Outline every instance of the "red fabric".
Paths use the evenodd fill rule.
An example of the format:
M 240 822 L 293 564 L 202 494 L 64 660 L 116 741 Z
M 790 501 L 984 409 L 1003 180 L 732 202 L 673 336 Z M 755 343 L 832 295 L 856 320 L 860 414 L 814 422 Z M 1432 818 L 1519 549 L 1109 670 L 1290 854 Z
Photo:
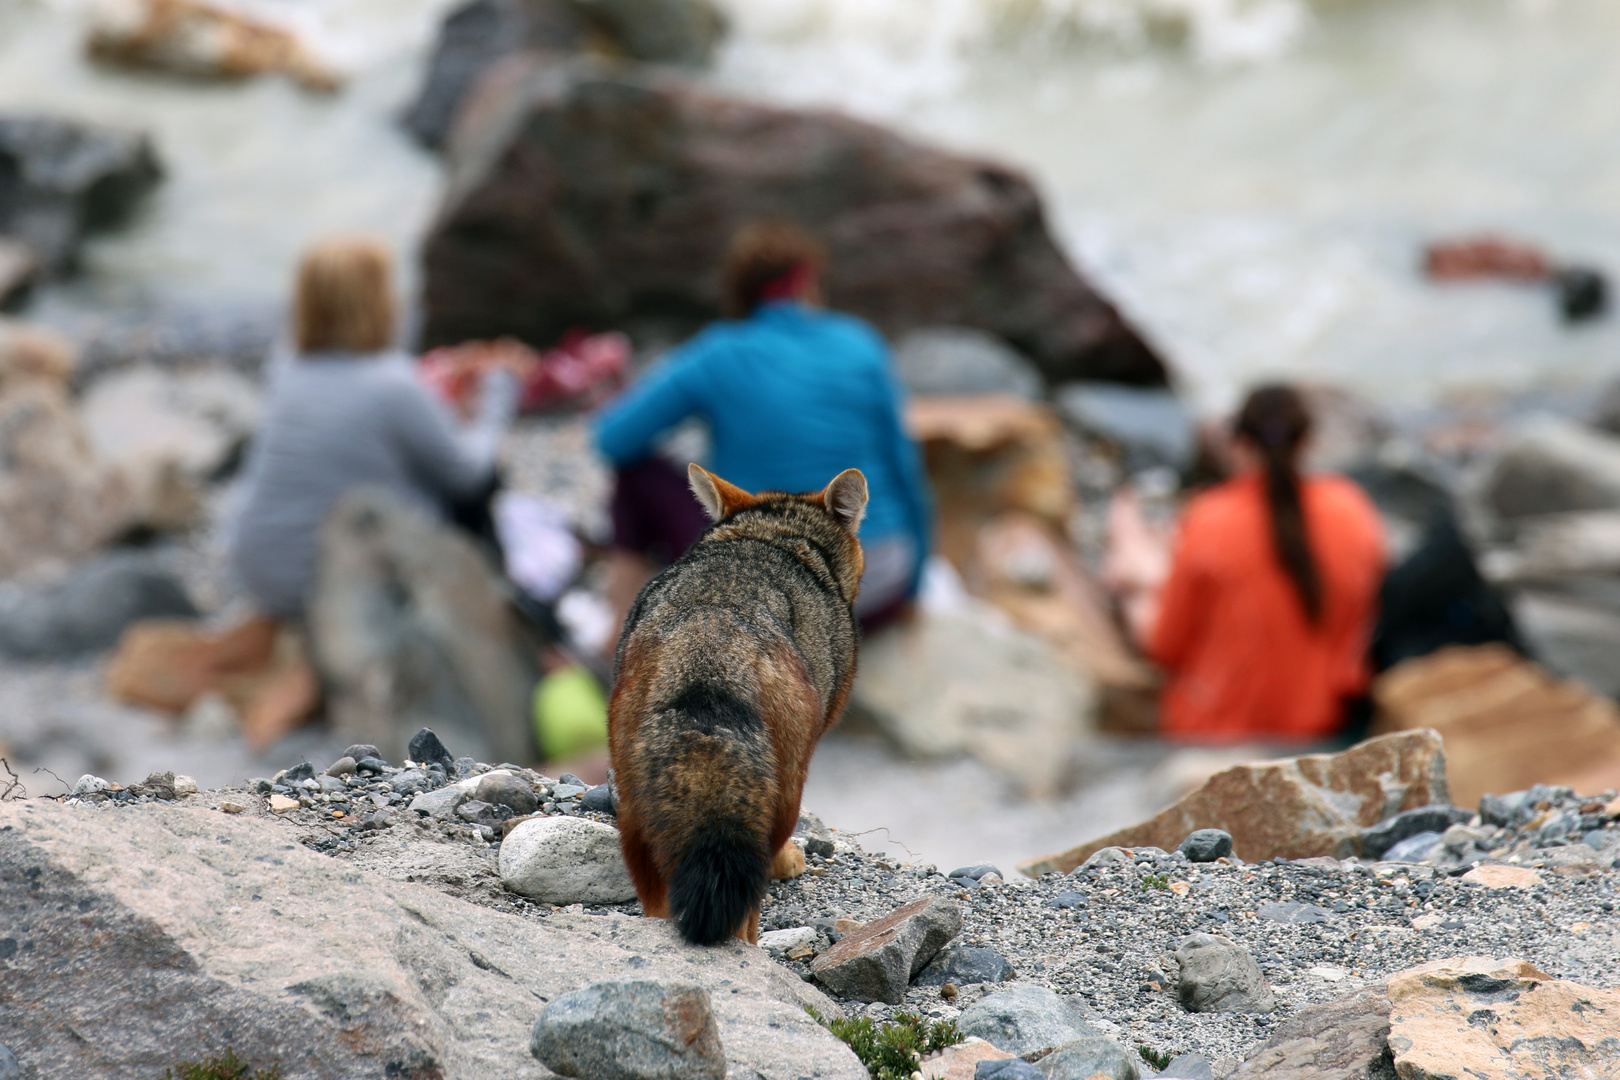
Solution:
M 1343 725 L 1345 700 L 1363 691 L 1370 677 L 1365 656 L 1385 561 L 1381 522 L 1368 497 L 1342 477 L 1321 476 L 1304 479 L 1301 493 L 1309 539 L 1323 585 L 1324 605 L 1321 625 L 1310 624 L 1297 589 L 1277 558 L 1263 482 L 1259 475 L 1249 473 L 1192 499 L 1181 523 L 1170 575 L 1148 651 L 1170 675 L 1161 700 L 1161 730 L 1169 737 L 1188 741 L 1315 740 L 1331 736 Z
M 813 283 L 816 275 L 816 268 L 811 263 L 800 263 L 786 273 L 763 286 L 760 291 L 758 303 L 765 303 L 798 299 L 804 295 Z

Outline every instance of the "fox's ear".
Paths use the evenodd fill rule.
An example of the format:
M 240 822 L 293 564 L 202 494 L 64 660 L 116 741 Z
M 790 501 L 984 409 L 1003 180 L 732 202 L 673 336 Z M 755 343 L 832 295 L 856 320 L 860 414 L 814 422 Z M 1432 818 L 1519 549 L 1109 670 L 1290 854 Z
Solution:
M 869 496 L 867 481 L 859 469 L 851 468 L 841 473 L 832 480 L 822 494 L 825 506 L 844 522 L 851 532 L 857 531 L 863 519 Z
M 711 519 L 717 521 L 731 513 L 753 504 L 755 500 L 749 493 L 709 472 L 693 462 L 688 470 L 690 488 Z

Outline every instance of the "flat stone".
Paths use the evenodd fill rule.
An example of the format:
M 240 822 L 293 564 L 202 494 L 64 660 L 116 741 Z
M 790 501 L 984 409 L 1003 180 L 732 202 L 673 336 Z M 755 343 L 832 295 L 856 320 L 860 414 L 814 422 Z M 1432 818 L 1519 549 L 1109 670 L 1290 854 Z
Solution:
M 498 862 L 501 881 L 508 889 L 534 899 L 553 904 L 594 903 L 620 903 L 635 899 L 636 894 L 620 851 L 618 830 L 611 826 L 577 817 L 532 818 L 519 824 L 501 843 Z
M 533 1056 L 558 1074 L 591 1080 L 724 1080 L 727 1068 L 708 993 L 700 987 L 639 979 L 602 982 L 564 994 L 546 1006 L 535 1021 L 530 1045 Z
M 1306 1009 L 1285 1020 L 1267 1040 L 1233 1073 L 1231 1080 L 1386 1080 L 1395 1076 L 1388 1044 L 1390 1002 L 1381 985 Z
M 416 811 L 438 820 L 450 820 L 459 808 L 470 796 L 465 790 L 451 786 L 417 794 L 408 805 L 409 810 Z
M 298 799 L 279 794 L 271 794 L 269 798 L 269 809 L 274 813 L 281 813 L 296 809 L 300 806 Z
M 1256 917 L 1274 922 L 1288 924 L 1307 924 L 1327 922 L 1333 913 L 1328 909 L 1317 905 L 1292 901 L 1266 903 L 1259 905 L 1256 911 Z
M 1010 978 L 1015 974 L 1013 966 L 994 948 L 965 946 L 948 946 L 939 952 L 913 980 L 913 985 L 942 986 L 949 982 L 959 986 L 983 983 L 998 983 Z
M 282 822 L 147 804 L 112 811 L 31 800 L 0 803 L 0 912 L 21 913 L 20 950 L 6 960 L 0 1037 L 36 1075 L 91 1080 L 159 1077 L 178 1060 L 223 1053 L 228 1042 L 245 1061 L 281 1062 L 288 1077 L 445 1077 L 460 1080 L 513 1080 L 544 1075 L 529 1054 L 531 1025 L 542 1003 L 605 979 L 627 977 L 706 988 L 731 1072 L 749 1080 L 869 1080 L 851 1051 L 804 1012 L 841 1016 L 837 1003 L 741 941 L 702 949 L 684 945 L 668 921 L 618 915 L 553 914 L 542 920 L 516 916 L 354 867 L 296 844 Z
M 1461 876 L 1461 880 L 1494 889 L 1511 888 L 1530 888 L 1540 883 L 1542 879 L 1541 874 L 1532 868 L 1499 864 L 1486 864 L 1474 868 Z
M 1100 1077 L 1110 1080 L 1138 1080 L 1140 1073 L 1138 1054 L 1105 1037 L 1094 1036 L 1073 1040 L 1060 1046 L 1052 1053 L 1042 1058 L 1035 1064 L 1046 1080 L 1096 1080 Z
M 569 799 L 582 797 L 588 789 L 583 785 L 578 785 L 559 783 L 552 788 L 551 797 L 559 802 Z
M 534 787 L 529 781 L 515 774 L 503 772 L 493 772 L 482 776 L 474 790 L 474 798 L 480 801 L 505 807 L 517 815 L 531 814 L 538 809 L 539 803 Z
M 955 903 L 947 899 L 926 897 L 913 901 L 841 938 L 838 942 L 811 963 L 811 972 L 818 981 L 839 995 L 865 1001 L 881 1001 L 891 1004 L 902 1004 L 909 981 L 961 930 L 961 914 Z
M 965 878 L 977 881 L 987 874 L 994 874 L 1000 877 L 1005 877 L 997 867 L 989 864 L 977 864 L 970 866 L 963 867 L 953 870 L 945 876 L 952 879 Z
M 1187 836 L 1176 849 L 1191 862 L 1200 863 L 1213 862 L 1230 854 L 1233 847 L 1233 838 L 1229 833 L 1219 829 L 1199 829 Z
M 1024 863 L 1018 869 L 1033 878 L 1049 872 L 1069 873 L 1101 848 L 1155 846 L 1171 850 L 1196 829 L 1219 828 L 1233 836 L 1233 853 L 1252 863 L 1278 857 L 1297 859 L 1326 856 L 1342 859 L 1356 855 L 1362 831 L 1397 813 L 1422 806 L 1450 805 L 1442 740 L 1432 731 L 1416 730 L 1375 737 L 1337 754 L 1317 754 L 1234 766 L 1212 777 L 1197 789 L 1151 819 L 1069 849 Z
M 1474 815 L 1467 809 L 1449 806 L 1429 806 L 1406 811 L 1361 831 L 1359 855 L 1371 859 L 1381 859 L 1395 845 L 1408 838 L 1424 832 L 1444 833 L 1450 826 L 1468 822 Z
M 1225 938 L 1199 933 L 1186 938 L 1177 949 L 1175 955 L 1181 969 L 1178 984 L 1178 996 L 1182 1006 L 1191 1012 L 1271 1012 L 1275 1007 L 1275 998 L 1259 967 L 1247 949 Z
M 925 1080 L 975 1080 L 978 1063 L 984 1061 L 1000 1061 L 1015 1059 L 1014 1055 L 998 1049 L 985 1040 L 975 1037 L 968 1037 L 963 1041 L 923 1061 L 919 1071 Z
M 1073 995 L 1059 995 L 1047 988 L 1034 985 L 1019 985 L 997 991 L 964 1010 L 957 1023 L 964 1034 L 982 1038 L 1009 1054 L 1020 1056 L 1061 1045 L 1076 1039 L 1103 1034 L 1092 1025 L 1093 1014 L 1080 997 Z
M 1382 856 L 1382 860 L 1388 862 L 1408 862 L 1417 863 L 1429 861 L 1442 849 L 1442 834 L 1430 831 L 1417 833 L 1391 846 Z
M 1397 973 L 1388 980 L 1390 1034 L 1388 1040 L 1396 1073 L 1404 1080 L 1448 1080 L 1453 1077 L 1610 1077 L 1620 1056 L 1620 991 L 1594 988 L 1555 979 L 1522 960 L 1463 957 L 1439 960 Z
M 815 946 L 820 938 L 814 927 L 803 926 L 766 932 L 759 934 L 758 947 L 777 955 L 785 954 L 791 950 L 804 946 Z

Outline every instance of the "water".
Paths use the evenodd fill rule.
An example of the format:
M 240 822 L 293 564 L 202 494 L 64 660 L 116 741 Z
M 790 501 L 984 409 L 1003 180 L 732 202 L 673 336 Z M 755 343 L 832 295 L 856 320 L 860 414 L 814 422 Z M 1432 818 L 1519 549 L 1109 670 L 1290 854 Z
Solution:
M 1174 361 L 1188 390 L 1206 407 L 1226 404 L 1246 380 L 1274 372 L 1341 382 L 1391 402 L 1419 403 L 1479 385 L 1511 389 L 1582 382 L 1620 363 L 1620 318 L 1570 331 L 1559 324 L 1547 295 L 1506 285 L 1428 286 L 1415 272 L 1423 242 L 1486 228 L 1536 241 L 1563 258 L 1620 268 L 1620 7 L 1607 0 L 1111 0 L 726 0 L 736 29 L 713 76 L 723 87 L 784 103 L 838 107 L 939 143 L 1016 162 L 1038 181 L 1060 239 Z M 135 229 L 93 245 L 89 278 L 46 299 L 45 313 L 63 318 L 116 306 L 278 305 L 295 252 L 313 236 L 337 229 L 381 232 L 410 253 L 437 199 L 439 171 L 392 123 L 418 82 L 420 57 L 447 0 L 265 0 L 264 8 L 300 22 L 354 77 L 338 97 L 309 96 L 277 78 L 226 88 L 99 72 L 81 60 L 82 0 L 7 0 L 0 8 L 0 106 L 30 105 L 152 129 L 171 176 Z

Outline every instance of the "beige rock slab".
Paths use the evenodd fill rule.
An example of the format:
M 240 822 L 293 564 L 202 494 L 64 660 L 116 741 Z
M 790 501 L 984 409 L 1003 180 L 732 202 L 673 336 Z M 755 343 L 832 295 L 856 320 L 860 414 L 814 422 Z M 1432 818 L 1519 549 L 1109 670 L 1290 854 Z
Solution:
M 1481 885 L 1491 889 L 1514 888 L 1531 888 L 1542 880 L 1540 872 L 1527 867 L 1498 864 L 1489 864 L 1476 867 L 1461 876 L 1461 880 Z
M 1233 835 L 1235 855 L 1252 862 L 1278 857 L 1298 859 L 1322 856 L 1345 858 L 1358 854 L 1359 831 L 1398 812 L 1435 804 L 1449 804 L 1445 753 L 1439 736 L 1431 731 L 1409 731 L 1373 738 L 1338 754 L 1319 754 L 1236 765 L 1219 773 L 1155 817 L 1072 848 L 1022 864 L 1018 869 L 1033 878 L 1052 871 L 1068 873 L 1100 848 L 1151 846 L 1173 851 L 1193 830 L 1220 828 Z
M 1597 989 L 1555 979 L 1522 960 L 1467 957 L 1443 959 L 1398 973 L 1387 982 L 1391 1010 L 1389 1044 L 1400 1080 L 1445 1080 L 1462 1076 L 1475 1080 L 1613 1080 L 1620 1077 L 1620 991 Z
M 257 1067 L 280 1061 L 286 1080 L 336 1080 L 388 1074 L 420 1080 L 549 1080 L 551 1074 L 529 1055 L 529 1029 L 543 1004 L 570 990 L 623 975 L 699 985 L 709 991 L 726 1055 L 739 1075 L 768 1080 L 865 1080 L 866 1072 L 848 1048 L 808 1016 L 805 1007 L 840 1016 L 837 1005 L 753 947 L 738 942 L 707 949 L 684 945 L 664 919 L 560 914 L 533 920 L 481 907 L 427 888 L 367 873 L 305 848 L 283 819 L 149 805 L 101 810 L 39 801 L 0 803 L 0 937 L 16 944 L 0 962 L 0 1037 L 31 1076 L 102 1080 L 158 1076 L 179 1061 L 223 1052 L 228 1044 Z
M 1015 1055 L 999 1049 L 986 1040 L 976 1037 L 968 1037 L 964 1042 L 948 1048 L 937 1055 L 923 1062 L 920 1071 L 924 1080 L 973 1080 L 978 1062 L 1012 1059 Z

